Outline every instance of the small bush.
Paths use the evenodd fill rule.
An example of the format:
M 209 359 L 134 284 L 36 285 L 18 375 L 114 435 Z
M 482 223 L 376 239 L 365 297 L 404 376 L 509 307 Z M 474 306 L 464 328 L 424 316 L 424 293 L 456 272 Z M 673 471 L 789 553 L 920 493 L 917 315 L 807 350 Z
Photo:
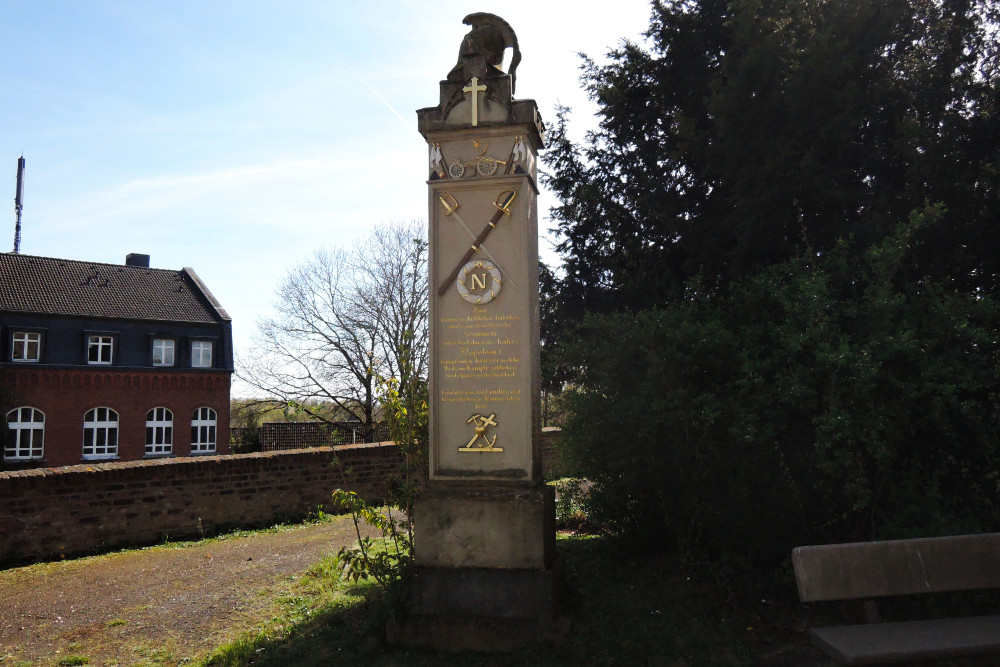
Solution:
M 564 478 L 548 483 L 555 489 L 555 503 L 556 525 L 557 529 L 579 531 L 585 530 L 588 525 L 586 504 L 588 499 L 590 483 L 585 480 L 574 478 Z

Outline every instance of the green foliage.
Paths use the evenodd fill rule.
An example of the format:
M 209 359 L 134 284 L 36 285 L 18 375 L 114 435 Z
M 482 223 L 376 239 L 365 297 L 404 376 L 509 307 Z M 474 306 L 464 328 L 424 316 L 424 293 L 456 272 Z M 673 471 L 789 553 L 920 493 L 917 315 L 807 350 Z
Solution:
M 816 252 L 831 252 L 840 239 L 853 237 L 861 248 L 877 242 L 926 201 L 943 203 L 947 210 L 940 225 L 921 230 L 926 242 L 900 269 L 916 280 L 924 276 L 964 289 L 993 291 L 1000 283 L 1000 254 L 983 250 L 1000 246 L 1000 96 L 1000 45 L 995 34 L 999 4 L 994 0 L 935 2 L 928 0 L 662 0 L 654 4 L 646 43 L 625 43 L 611 52 L 607 66 L 585 60 L 583 84 L 599 108 L 601 126 L 580 145 L 569 139 L 569 110 L 559 112 L 543 159 L 549 168 L 545 182 L 561 201 L 552 213 L 561 233 L 565 275 L 559 290 L 562 310 L 578 319 L 585 310 L 604 312 L 635 309 L 682 298 L 685 285 L 698 275 L 710 289 L 797 257 L 803 232 Z
M 73 666 L 86 665 L 90 662 L 87 657 L 74 654 L 59 659 L 58 665 L 63 666 Z
M 421 376 L 406 351 L 413 346 L 408 342 L 414 335 L 409 331 L 404 339 L 404 348 L 400 355 L 401 372 L 399 378 L 380 378 L 378 398 L 383 408 L 385 421 L 388 426 L 390 438 L 400 446 L 406 460 L 405 481 L 422 480 L 428 463 L 428 388 L 426 378 Z
M 413 356 L 406 351 L 416 347 L 412 344 L 413 332 L 406 332 L 401 344 L 400 361 L 400 378 L 380 379 L 379 400 L 384 409 L 390 437 L 400 448 L 404 458 L 404 467 L 400 474 L 387 479 L 390 502 L 405 515 L 407 533 L 412 535 L 412 507 L 426 478 L 429 460 L 429 432 L 428 389 L 427 380 L 419 374 L 420 366 L 415 364 Z M 408 541 L 410 549 L 413 543 Z
M 724 290 L 713 291 L 697 280 L 689 282 L 684 301 L 637 313 L 588 317 L 573 351 L 585 383 L 570 393 L 564 452 L 577 474 L 595 482 L 590 501 L 591 518 L 611 531 L 661 536 L 686 550 L 718 553 L 736 548 L 750 559 L 781 559 L 795 544 L 993 530 L 1000 519 L 997 400 L 1000 395 L 1000 347 L 995 304 L 987 297 L 965 295 L 930 281 L 900 281 L 899 268 L 913 250 L 913 239 L 940 214 L 934 208 L 899 227 L 883 241 L 861 251 L 846 240 L 822 255 L 810 249 L 797 258 L 771 267 Z
M 428 462 L 428 414 L 427 381 L 419 375 L 419 370 L 406 350 L 412 349 L 412 332 L 407 332 L 401 347 L 400 360 L 401 378 L 380 379 L 379 401 L 383 405 L 391 439 L 400 447 L 404 457 L 404 466 L 399 475 L 392 476 L 387 481 L 389 503 L 386 514 L 379 508 L 370 505 L 355 493 L 338 490 L 332 494 L 335 506 L 352 514 L 358 537 L 357 547 L 342 547 L 337 556 L 338 566 L 344 577 L 357 581 L 363 577 L 372 577 L 384 588 L 389 588 L 404 577 L 413 557 L 412 526 L 413 505 L 425 478 Z M 366 523 L 382 532 L 379 542 L 361 536 L 360 522 Z M 395 519 L 393 510 L 403 519 Z
M 351 513 L 358 536 L 358 545 L 341 547 L 337 555 L 337 566 L 343 578 L 356 581 L 369 576 L 383 587 L 388 588 L 399 579 L 412 558 L 412 547 L 411 534 L 405 522 L 394 519 L 391 508 L 384 514 L 376 507 L 372 507 L 355 493 L 338 489 L 333 494 L 334 506 Z M 371 537 L 362 537 L 359 526 L 363 522 L 382 531 L 378 545 Z
M 543 280 L 543 357 L 551 386 L 568 386 L 564 452 L 573 473 L 596 482 L 589 501 L 591 517 L 608 530 L 654 536 L 693 552 L 721 552 L 772 562 L 797 543 L 994 529 L 1000 519 L 997 404 L 1000 382 L 996 305 L 1000 268 L 1000 169 L 1000 44 L 996 38 L 1000 4 L 993 0 L 938 2 L 930 0 L 662 0 L 654 3 L 646 42 L 622 44 L 603 66 L 585 59 L 583 81 L 601 116 L 600 128 L 578 144 L 569 139 L 569 110 L 560 110 L 549 139 L 547 184 L 561 201 L 552 213 L 559 226 L 564 264 L 559 279 Z
M 566 575 L 572 592 L 566 600 L 565 611 L 572 616 L 573 627 L 565 641 L 557 644 L 542 643 L 507 652 L 456 651 L 392 646 L 385 643 L 385 607 L 366 603 L 358 594 L 377 594 L 376 585 L 337 581 L 325 563 L 316 585 L 296 594 L 314 614 L 291 614 L 300 603 L 266 623 L 262 630 L 217 650 L 203 665 L 318 666 L 337 665 L 431 667 L 575 667 L 581 665 L 687 665 L 697 667 L 771 664 L 777 655 L 784 664 L 813 664 L 817 659 L 801 635 L 802 609 L 798 603 L 776 604 L 771 591 L 746 576 L 722 586 L 715 577 L 698 568 L 683 569 L 676 561 L 643 551 L 625 549 L 614 539 L 585 536 L 559 539 L 558 550 L 565 558 Z M 794 599 L 793 591 L 783 598 Z
M 562 478 L 548 483 L 555 490 L 555 504 L 556 526 L 558 530 L 582 530 L 588 527 L 587 513 L 588 492 L 585 488 L 590 485 L 584 480 L 577 478 Z
M 266 422 L 301 422 L 316 421 L 329 422 L 346 421 L 350 419 L 351 413 L 328 401 L 318 400 L 310 400 L 301 402 L 270 399 L 257 399 L 235 398 L 231 401 L 232 427 L 255 428 Z

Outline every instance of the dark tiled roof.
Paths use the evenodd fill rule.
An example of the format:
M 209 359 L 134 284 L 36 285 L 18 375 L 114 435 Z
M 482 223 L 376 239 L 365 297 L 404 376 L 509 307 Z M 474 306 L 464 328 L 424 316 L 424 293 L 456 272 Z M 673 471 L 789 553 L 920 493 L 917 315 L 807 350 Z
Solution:
M 6 253 L 0 253 L 0 311 L 24 312 L 121 319 L 215 323 L 228 317 L 190 268 L 179 271 L 124 265 L 106 264 Z

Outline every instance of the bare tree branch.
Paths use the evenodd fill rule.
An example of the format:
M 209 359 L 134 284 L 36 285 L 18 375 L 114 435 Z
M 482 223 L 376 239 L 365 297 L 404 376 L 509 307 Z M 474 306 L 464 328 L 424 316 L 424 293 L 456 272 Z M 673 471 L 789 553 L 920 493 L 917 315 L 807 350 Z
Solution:
M 422 222 L 380 224 L 371 235 L 348 250 L 338 248 L 319 250 L 288 272 L 276 290 L 273 317 L 259 319 L 251 350 L 237 360 L 237 376 L 267 396 L 296 405 L 314 419 L 330 421 L 329 412 L 317 409 L 317 403 L 331 403 L 341 412 L 370 428 L 377 418 L 376 385 L 380 378 L 396 378 L 402 387 L 427 376 L 428 301 L 426 228 Z

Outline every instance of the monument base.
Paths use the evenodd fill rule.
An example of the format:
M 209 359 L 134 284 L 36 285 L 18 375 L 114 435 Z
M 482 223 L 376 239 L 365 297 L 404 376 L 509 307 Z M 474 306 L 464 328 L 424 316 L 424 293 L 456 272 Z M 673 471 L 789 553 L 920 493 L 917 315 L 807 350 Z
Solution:
M 431 482 L 414 505 L 414 532 L 415 562 L 417 566 L 438 567 L 546 570 L 555 556 L 555 509 L 553 489 L 544 485 L 532 487 L 488 487 L 465 485 L 437 485 Z
M 402 614 L 388 623 L 387 630 L 388 642 L 399 645 L 431 647 L 446 650 L 507 651 L 541 642 L 558 643 L 568 635 L 570 626 L 569 618 L 558 614 L 559 601 L 563 592 L 563 574 L 560 562 L 557 558 L 548 570 L 503 570 L 479 568 L 415 568 Z
M 387 636 L 391 643 L 454 650 L 508 650 L 543 641 L 557 641 L 568 633 L 569 621 L 558 615 L 564 580 L 561 564 L 555 554 L 554 493 L 550 487 L 483 487 L 438 486 L 431 483 L 414 506 L 415 567 L 400 616 L 388 625 Z

